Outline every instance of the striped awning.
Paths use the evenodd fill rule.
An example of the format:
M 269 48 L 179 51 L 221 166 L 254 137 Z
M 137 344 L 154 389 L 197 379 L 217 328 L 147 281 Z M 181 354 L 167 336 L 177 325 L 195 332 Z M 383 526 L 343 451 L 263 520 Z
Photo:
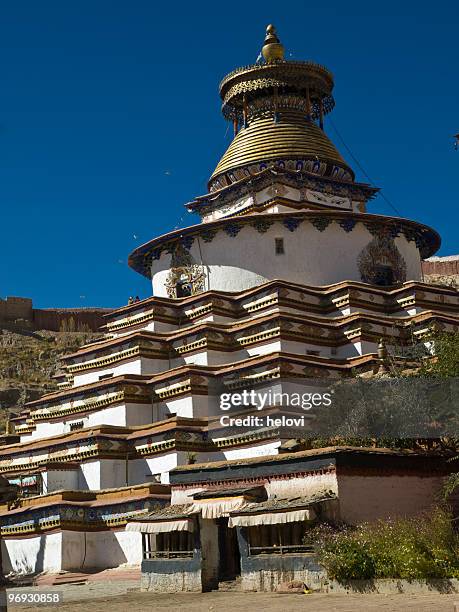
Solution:
M 191 506 L 191 512 L 200 513 L 203 519 L 212 519 L 229 516 L 230 512 L 242 509 L 248 506 L 249 504 L 248 500 L 243 496 L 236 496 L 232 497 L 223 497 L 199 499 L 194 500 Z
M 280 512 L 269 512 L 254 514 L 243 514 L 229 517 L 228 527 L 245 527 L 265 525 L 282 524 L 293 522 L 297 522 L 310 521 L 314 519 L 316 515 L 312 508 L 304 508 L 290 511 Z
M 142 521 L 132 522 L 128 522 L 126 526 L 126 531 L 145 533 L 163 533 L 177 531 L 184 531 L 193 532 L 194 528 L 194 523 L 192 519 L 179 519 L 167 521 L 159 521 L 155 522 L 151 521 L 140 522 Z

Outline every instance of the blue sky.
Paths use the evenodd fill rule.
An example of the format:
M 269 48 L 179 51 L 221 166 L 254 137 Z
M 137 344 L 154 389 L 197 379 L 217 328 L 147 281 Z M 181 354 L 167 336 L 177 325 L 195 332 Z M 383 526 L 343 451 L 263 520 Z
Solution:
M 402 215 L 432 225 L 444 238 L 440 254 L 458 253 L 458 195 L 459 153 L 453 149 L 453 135 L 459 131 L 459 9 L 457 3 L 410 3 L 328 2 L 325 7 L 309 2 L 218 3 L 214 2 L 160 3 L 146 0 L 57 2 L 22 1 L 3 4 L 0 25 L 0 198 L 1 212 L 0 296 L 13 295 L 32 297 L 36 306 L 121 306 L 130 294 L 151 295 L 150 282 L 127 268 L 127 256 L 132 249 L 157 235 L 195 221 L 182 204 L 205 192 L 206 181 L 230 141 L 231 133 L 221 115 L 217 87 L 220 79 L 233 68 L 255 62 L 262 43 L 266 24 L 273 22 L 291 59 L 310 59 L 326 65 L 334 74 L 336 107 L 330 117 L 355 157 Z M 366 181 L 329 123 L 325 124 L 326 131 L 355 170 L 358 179 Z M 371 206 L 372 212 L 394 213 L 380 196 Z

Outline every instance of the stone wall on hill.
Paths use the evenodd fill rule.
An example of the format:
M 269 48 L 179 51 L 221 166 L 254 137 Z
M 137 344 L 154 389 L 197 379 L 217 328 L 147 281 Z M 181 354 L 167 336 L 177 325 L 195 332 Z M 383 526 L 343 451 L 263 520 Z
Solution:
M 104 323 L 103 315 L 109 313 L 113 309 L 103 308 L 60 308 L 34 309 L 32 299 L 28 298 L 10 296 L 5 299 L 0 299 L 0 327 L 13 330 L 18 328 L 34 330 L 65 331 L 71 332 L 78 331 L 97 331 Z
M 451 286 L 459 289 L 459 255 L 451 255 L 453 256 L 437 257 L 432 257 L 422 262 L 422 269 L 424 281 L 431 284 L 437 284 Z

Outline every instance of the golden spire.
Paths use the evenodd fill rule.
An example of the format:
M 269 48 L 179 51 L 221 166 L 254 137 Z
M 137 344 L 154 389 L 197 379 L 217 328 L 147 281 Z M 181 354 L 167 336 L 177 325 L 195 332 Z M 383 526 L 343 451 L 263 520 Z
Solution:
M 271 25 L 268 25 L 266 31 L 266 35 L 262 52 L 264 58 L 267 63 L 270 63 L 277 60 L 284 60 L 284 48 L 276 34 L 275 26 Z

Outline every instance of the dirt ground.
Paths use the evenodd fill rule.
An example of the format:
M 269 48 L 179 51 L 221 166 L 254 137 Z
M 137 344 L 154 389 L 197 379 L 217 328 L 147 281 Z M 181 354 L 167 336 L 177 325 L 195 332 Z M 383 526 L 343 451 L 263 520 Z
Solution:
M 453 603 L 459 604 L 459 594 L 453 595 L 434 594 L 417 596 L 400 594 L 387 596 L 383 595 L 338 595 L 334 594 L 284 595 L 269 593 L 246 593 L 230 592 L 164 594 L 158 594 L 135 592 L 129 592 L 122 595 L 92 599 L 86 596 L 79 601 L 64 603 L 56 607 L 31 607 L 14 606 L 7 609 L 13 612 L 22 610 L 42 612 L 55 609 L 61 612 L 124 612 L 131 610 L 137 612 L 165 611 L 208 612 L 275 612 L 365 612 L 455 612 Z

